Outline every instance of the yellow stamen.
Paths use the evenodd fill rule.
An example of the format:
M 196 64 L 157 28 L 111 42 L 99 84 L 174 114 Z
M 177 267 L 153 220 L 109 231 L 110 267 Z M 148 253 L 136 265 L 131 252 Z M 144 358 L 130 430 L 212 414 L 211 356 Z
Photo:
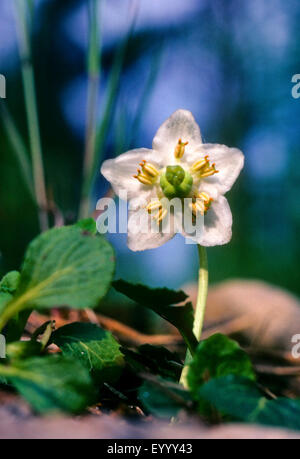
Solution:
M 216 170 L 215 164 L 210 165 L 209 156 L 205 156 L 205 158 L 194 163 L 192 167 L 191 168 L 191 172 L 193 173 L 197 173 L 200 179 L 201 178 L 205 178 L 213 175 L 219 172 L 220 171 Z
M 202 215 L 204 215 L 205 211 L 205 207 L 203 202 L 199 200 L 198 201 L 200 202 L 195 202 L 190 204 L 190 208 L 194 216 L 196 216 L 198 212 Z
M 143 184 L 146 185 L 152 185 L 156 180 L 159 174 L 159 173 L 156 168 L 152 164 L 148 163 L 144 160 L 140 163 L 142 170 L 138 169 L 137 171 L 137 175 L 132 176 Z
M 215 165 L 211 165 L 213 166 L 207 169 L 202 173 L 201 174 L 201 178 L 203 178 L 211 176 L 219 172 L 219 171 L 215 169 Z
M 138 174 L 133 176 L 136 179 L 140 181 L 140 183 L 144 184 L 145 185 L 152 185 L 153 182 L 146 175 L 142 174 L 140 170 L 138 170 Z
M 202 193 L 197 193 L 194 195 L 192 205 L 191 203 L 190 207 L 195 217 L 198 211 L 201 215 L 205 215 L 209 209 L 213 200 L 206 192 L 200 192 Z
M 174 153 L 175 158 L 180 159 L 182 158 L 185 152 L 185 148 L 188 144 L 188 142 L 182 142 L 182 141 L 181 137 L 178 141 L 178 145 L 177 143 Z
M 197 196 L 205 202 L 209 202 L 211 200 L 210 196 L 206 193 L 204 192 L 202 192 Z
M 197 199 L 195 204 L 196 208 L 201 214 L 202 216 L 205 213 L 206 209 L 205 203 L 202 200 L 198 199 Z
M 154 210 L 159 209 L 163 206 L 162 205 L 160 201 L 154 201 L 150 203 L 146 206 L 147 211 L 150 213 Z
M 161 208 L 153 218 L 158 222 L 156 223 L 160 223 L 166 216 L 168 212 L 167 209 L 165 209 Z
M 152 177 L 157 177 L 159 174 L 158 170 L 155 167 L 155 166 L 150 163 L 149 163 L 144 160 L 140 163 L 140 165 L 142 168 L 143 173 L 146 175 L 148 174 L 149 175 Z
M 205 158 L 194 163 L 191 169 L 191 171 L 196 172 L 198 172 L 203 168 L 209 164 L 208 156 L 205 157 Z

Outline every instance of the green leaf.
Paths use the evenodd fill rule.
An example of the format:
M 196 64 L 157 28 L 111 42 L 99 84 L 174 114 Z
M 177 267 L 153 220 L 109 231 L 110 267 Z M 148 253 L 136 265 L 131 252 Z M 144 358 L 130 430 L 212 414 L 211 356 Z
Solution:
M 13 296 L 18 288 L 20 280 L 20 273 L 16 271 L 12 271 L 5 276 L 0 283 L 0 314 L 6 307 L 9 302 L 13 300 Z M 12 342 L 18 340 L 21 336 L 30 313 L 26 311 L 20 314 L 16 314 L 9 323 L 5 331 L 7 342 Z
M 19 283 L 20 275 L 17 271 L 14 271 L 7 273 L 2 279 L 0 283 L 0 313 L 1 315 L 1 311 L 5 309 L 6 304 L 11 300 L 17 288 Z
M 173 304 L 177 304 L 184 301 L 187 297 L 185 293 L 181 291 L 174 291 L 164 288 L 153 289 L 142 285 L 134 285 L 122 280 L 113 282 L 113 287 L 119 292 L 125 295 L 137 303 L 150 309 L 155 312 L 170 323 L 177 328 L 185 340 L 192 354 L 198 343 L 192 331 L 193 327 L 194 315 L 193 306 L 189 302 L 182 306 L 170 306 Z
M 199 389 L 199 396 L 214 406 L 221 413 L 231 416 L 234 420 L 279 427 L 283 427 L 293 429 L 300 429 L 300 402 L 297 400 L 292 400 L 285 398 L 280 398 L 276 400 L 269 400 L 261 394 L 254 382 L 246 378 L 231 375 L 216 379 L 210 381 Z
M 0 318 L 0 331 L 8 320 L 21 311 L 25 310 L 67 306 L 73 308 L 95 308 L 106 293 L 112 280 L 115 265 L 113 250 L 110 245 L 103 237 L 94 236 L 78 227 L 63 227 L 52 229 L 36 238 L 30 245 L 25 256 L 18 289 L 12 301 L 8 303 Z
M 92 235 L 96 235 L 97 233 L 97 229 L 95 220 L 92 218 L 87 218 L 89 219 L 84 219 L 79 221 L 75 226 L 91 234 Z
M 35 341 L 19 341 L 15 342 L 7 344 L 6 350 L 7 358 L 11 361 L 19 360 L 23 360 L 27 358 L 39 355 L 42 351 L 42 347 L 40 343 Z
M 114 383 L 119 379 L 124 365 L 124 360 L 123 355 L 120 350 L 120 345 L 111 334 L 94 324 L 86 323 L 73 323 L 60 328 L 52 334 L 51 338 L 54 343 L 61 348 L 64 355 L 73 357 L 87 367 L 98 383 Z
M 262 409 L 254 416 L 255 422 L 266 425 L 283 427 L 287 428 L 300 430 L 300 400 L 293 400 L 285 398 L 279 398 L 276 400 L 267 400 L 265 409 Z
M 188 385 L 196 400 L 199 393 L 199 388 L 210 379 L 216 378 L 228 375 L 236 375 L 243 376 L 251 380 L 255 380 L 255 374 L 250 360 L 247 354 L 239 347 L 238 343 L 221 334 L 216 334 L 198 344 L 198 346 L 192 362 L 190 364 L 187 376 Z
M 95 391 L 88 370 L 79 362 L 72 359 L 57 355 L 46 357 L 37 357 L 20 361 L 9 367 L 4 366 L 0 366 L 0 374 L 10 380 L 18 391 L 32 406 L 37 412 L 42 414 L 63 411 L 77 414 L 81 412 L 94 401 Z
M 14 294 L 17 289 L 19 284 L 20 278 L 20 273 L 16 271 L 12 271 L 8 273 L 2 278 L 2 279 L 0 283 L 0 293 L 7 293 Z
M 158 417 L 169 419 L 178 415 L 179 411 L 189 408 L 189 405 L 191 401 L 189 393 L 178 384 L 171 383 L 162 379 L 154 379 L 143 383 L 139 390 L 138 397 L 145 409 L 150 413 Z
M 3 310 L 4 311 L 6 308 L 7 304 L 11 301 L 13 297 L 10 293 L 0 292 L 0 316 Z
M 113 287 L 119 292 L 125 295 L 135 302 L 145 306 L 149 306 L 151 307 L 156 304 L 160 306 L 166 306 L 180 303 L 185 301 L 189 297 L 182 291 L 174 291 L 167 288 L 152 288 L 139 284 L 132 284 L 123 280 L 118 280 L 113 282 Z
M 155 312 L 170 323 L 177 328 L 183 337 L 192 353 L 193 353 L 198 343 L 193 333 L 193 329 L 194 313 L 192 303 L 187 303 L 183 306 L 162 306 L 153 304 L 152 306 L 146 306 L 150 309 Z
M 112 248 L 104 238 L 91 236 L 79 228 L 73 227 L 64 227 L 50 230 L 37 238 L 30 246 L 27 252 L 21 274 L 20 284 L 17 294 L 17 299 L 26 294 L 28 304 L 39 309 L 55 306 L 69 306 L 73 308 L 92 308 L 96 306 L 106 293 L 110 285 L 114 269 L 114 256 Z

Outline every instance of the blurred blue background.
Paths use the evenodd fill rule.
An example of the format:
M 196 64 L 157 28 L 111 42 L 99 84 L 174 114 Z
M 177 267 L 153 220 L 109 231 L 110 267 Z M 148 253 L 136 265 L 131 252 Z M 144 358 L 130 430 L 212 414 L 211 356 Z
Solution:
M 300 71 L 300 7 L 299 0 L 225 0 L 103 0 L 101 5 L 102 43 L 102 65 L 99 112 L 102 118 L 115 56 L 134 24 L 127 48 L 102 153 L 102 159 L 112 157 L 130 148 L 149 147 L 157 128 L 175 109 L 184 108 L 192 111 L 201 128 L 204 142 L 221 143 L 240 148 L 246 155 L 245 168 L 235 187 L 228 195 L 234 218 L 233 239 L 227 246 L 208 249 L 212 283 L 234 277 L 263 279 L 300 294 L 299 270 L 300 190 L 300 100 L 291 98 L 292 76 Z M 33 50 L 42 138 L 47 174 L 47 189 L 69 222 L 76 221 L 81 179 L 86 119 L 87 82 L 86 59 L 88 36 L 87 0 L 40 0 L 35 3 Z M 0 273 L 19 267 L 25 247 L 38 231 L 35 211 L 23 186 L 11 146 L 1 124 L 0 151 L 1 159 L 0 182 Z M 196 279 L 197 259 L 196 250 L 179 236 L 161 248 L 143 253 L 132 253 L 126 248 L 126 235 L 111 235 L 110 239 L 117 250 L 117 276 L 154 285 L 180 286 Z M 0 72 L 7 77 L 7 104 L 24 138 L 27 134 L 12 0 L 0 0 Z M 99 174 L 94 188 L 94 202 L 108 191 L 109 185 Z

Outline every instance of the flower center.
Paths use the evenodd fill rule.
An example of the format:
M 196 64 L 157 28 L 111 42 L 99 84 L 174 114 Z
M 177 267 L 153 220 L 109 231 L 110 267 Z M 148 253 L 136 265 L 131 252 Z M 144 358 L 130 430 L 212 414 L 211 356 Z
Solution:
M 199 193 L 195 190 L 197 185 L 201 179 L 215 175 L 219 172 L 216 168 L 215 164 L 210 162 L 209 155 L 203 158 L 198 160 L 192 165 L 188 171 L 179 165 L 185 152 L 185 148 L 188 143 L 179 139 L 174 152 L 174 156 L 178 165 L 171 165 L 162 170 L 158 170 L 154 165 L 144 160 L 140 164 L 140 168 L 134 176 L 134 178 L 144 185 L 149 186 L 158 185 L 158 179 L 160 185 L 161 191 L 156 190 L 159 198 L 157 201 L 149 203 L 146 208 L 159 225 L 166 216 L 168 212 L 161 203 L 162 193 L 167 199 L 192 197 L 192 201 L 190 205 L 191 210 L 194 217 L 199 213 L 204 216 L 211 206 L 213 199 L 207 193 L 203 192 Z
M 182 198 L 187 197 L 190 193 L 192 189 L 193 184 L 193 180 L 192 176 L 179 165 L 173 166 L 167 166 L 165 173 L 162 174 L 160 180 L 160 185 L 162 190 L 164 194 L 168 199 L 172 199 L 176 197 Z

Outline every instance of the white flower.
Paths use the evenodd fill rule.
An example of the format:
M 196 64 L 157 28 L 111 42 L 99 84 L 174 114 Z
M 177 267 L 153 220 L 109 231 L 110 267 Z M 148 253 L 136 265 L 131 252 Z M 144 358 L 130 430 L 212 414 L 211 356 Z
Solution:
M 199 128 L 192 114 L 185 110 L 178 110 L 162 124 L 153 140 L 153 149 L 136 149 L 123 154 L 116 158 L 104 162 L 101 171 L 104 176 L 111 184 L 117 195 L 125 191 L 129 200 L 128 245 L 131 250 L 135 251 L 155 248 L 170 240 L 175 234 L 177 216 L 166 210 L 163 203 L 174 198 L 189 198 L 191 212 L 195 218 L 199 214 L 204 216 L 204 228 L 201 234 L 191 236 L 183 231 L 183 235 L 204 246 L 224 245 L 230 241 L 232 233 L 232 216 L 229 205 L 223 194 L 229 191 L 236 180 L 244 164 L 244 156 L 240 150 L 217 144 L 203 144 Z M 154 219 L 157 224 L 161 226 L 161 222 L 168 217 L 172 220 L 173 224 L 168 232 L 159 231 L 155 232 L 147 231 L 136 234 L 138 213 L 141 208 L 146 208 L 149 214 L 149 221 Z

